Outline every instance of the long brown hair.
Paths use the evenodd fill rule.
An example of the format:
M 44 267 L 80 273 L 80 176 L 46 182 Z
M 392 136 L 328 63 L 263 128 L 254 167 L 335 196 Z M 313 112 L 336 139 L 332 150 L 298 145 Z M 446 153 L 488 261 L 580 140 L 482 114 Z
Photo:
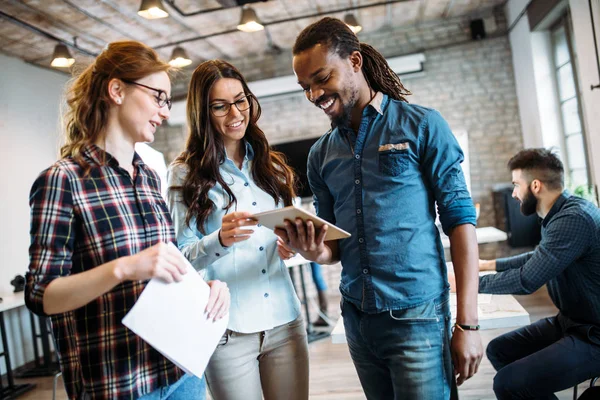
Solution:
M 305 28 L 298 36 L 293 48 L 293 54 L 296 55 L 319 44 L 326 45 L 330 51 L 334 51 L 340 58 L 346 58 L 355 51 L 359 51 L 363 59 L 362 71 L 370 87 L 376 91 L 380 91 L 394 99 L 407 102 L 406 96 L 412 93 L 405 88 L 397 75 L 390 67 L 384 57 L 378 51 L 368 44 L 359 42 L 358 38 L 344 22 L 335 18 L 325 17 Z
M 160 59 L 155 51 L 142 43 L 134 41 L 111 42 L 102 52 L 71 84 L 66 93 L 68 108 L 64 118 L 66 137 L 65 145 L 60 149 L 61 157 L 72 157 L 79 164 L 87 169 L 87 164 L 83 159 L 81 152 L 83 147 L 97 141 L 107 124 L 111 101 L 108 90 L 108 84 L 113 78 L 134 81 L 157 72 L 168 72 L 171 67 Z
M 230 209 L 237 199 L 220 174 L 219 167 L 227 158 L 222 136 L 213 126 L 210 119 L 209 102 L 210 91 L 217 80 L 224 78 L 232 78 L 241 82 L 245 94 L 251 97 L 250 118 L 244 138 L 252 147 L 254 154 L 251 170 L 254 183 L 272 197 L 277 204 L 281 199 L 285 205 L 291 205 L 295 195 L 296 178 L 291 168 L 287 165 L 283 154 L 270 149 L 264 133 L 256 124 L 261 114 L 260 105 L 251 92 L 242 74 L 230 63 L 220 60 L 210 60 L 198 65 L 191 78 L 187 99 L 187 120 L 189 131 L 185 149 L 174 162 L 187 166 L 187 176 L 181 186 L 172 186 L 168 190 L 180 190 L 185 204 L 188 208 L 185 221 L 189 225 L 192 217 L 196 217 L 197 227 L 202 233 L 206 233 L 204 227 L 206 221 L 215 206 L 208 196 L 209 191 L 218 182 L 230 198 L 224 210 Z

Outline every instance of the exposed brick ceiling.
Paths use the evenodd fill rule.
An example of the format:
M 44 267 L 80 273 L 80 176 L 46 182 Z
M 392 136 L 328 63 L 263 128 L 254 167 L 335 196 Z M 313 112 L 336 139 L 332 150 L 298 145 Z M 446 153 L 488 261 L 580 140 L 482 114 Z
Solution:
M 234 3 L 234 0 L 167 0 L 162 2 L 171 15 L 167 18 L 156 20 L 147 20 L 137 14 L 141 0 L 0 0 L 0 52 L 45 67 L 49 66 L 56 41 L 30 27 L 35 28 L 72 45 L 76 36 L 76 44 L 82 51 L 70 49 L 78 65 L 86 65 L 100 52 L 107 42 L 126 39 L 139 40 L 157 49 L 164 59 L 169 59 L 175 44 L 180 41 L 193 61 L 191 68 L 203 60 L 212 58 L 237 59 L 280 49 L 284 51 L 292 46 L 295 38 L 302 28 L 321 17 L 301 18 L 283 23 L 267 24 L 271 22 L 324 13 L 342 19 L 346 12 L 327 13 L 334 10 L 350 10 L 357 7 L 353 12 L 362 25 L 364 34 L 372 33 L 390 26 L 409 25 L 469 15 L 475 17 L 482 11 L 503 4 L 507 0 L 405 0 L 401 1 L 369 0 L 272 0 L 252 4 L 259 18 L 266 23 L 268 32 L 245 33 L 235 30 L 240 18 L 241 7 L 223 7 L 222 4 Z M 186 13 L 212 9 L 216 11 L 186 17 L 182 16 L 169 6 L 169 1 Z M 189 39 L 210 36 L 194 40 Z

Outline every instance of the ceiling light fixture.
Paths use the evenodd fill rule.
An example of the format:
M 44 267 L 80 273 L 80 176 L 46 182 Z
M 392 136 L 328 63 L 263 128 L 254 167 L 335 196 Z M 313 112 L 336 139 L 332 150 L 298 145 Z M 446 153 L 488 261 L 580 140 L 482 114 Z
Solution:
M 355 14 L 349 13 L 344 16 L 344 21 L 355 34 L 356 34 L 362 30 L 362 27 L 354 15 Z
M 67 68 L 71 66 L 75 61 L 75 60 L 70 53 L 66 45 L 60 43 L 55 46 L 54 52 L 52 58 L 51 66 L 57 68 Z
M 182 68 L 191 65 L 192 61 L 187 54 L 184 48 L 177 46 L 173 50 L 171 58 L 169 62 L 170 65 L 177 68 Z
M 149 19 L 158 19 L 168 17 L 169 15 L 163 5 L 161 0 L 142 0 L 140 8 L 137 14 L 144 18 Z
M 245 32 L 254 32 L 259 31 L 264 29 L 264 26 L 260 22 L 258 18 L 254 9 L 250 7 L 244 7 L 242 10 L 241 20 L 237 27 L 238 30 Z

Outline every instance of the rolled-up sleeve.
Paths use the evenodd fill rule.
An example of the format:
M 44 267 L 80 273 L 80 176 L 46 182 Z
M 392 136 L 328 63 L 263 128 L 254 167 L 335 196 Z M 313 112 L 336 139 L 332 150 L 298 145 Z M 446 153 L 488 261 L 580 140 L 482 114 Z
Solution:
M 203 235 L 196 227 L 196 217 L 191 217 L 189 225 L 185 222 L 188 208 L 185 204 L 180 190 L 174 188 L 179 187 L 183 184 L 187 172 L 185 167 L 181 165 L 171 165 L 168 170 L 167 177 L 167 202 L 173 222 L 179 249 L 197 271 L 201 271 L 230 252 L 230 248 L 222 246 L 219 240 L 219 229 L 207 235 Z
M 475 208 L 467 188 L 463 172 L 460 164 L 464 159 L 463 153 L 455 137 L 447 123 L 437 111 L 431 110 L 424 120 L 420 140 L 421 155 L 423 159 L 423 173 L 428 180 L 433 190 L 443 230 L 448 235 L 454 227 L 465 224 L 476 225 L 476 215 Z
M 75 216 L 71 186 L 67 174 L 56 166 L 48 169 L 41 173 L 34 183 L 30 193 L 31 222 L 30 227 L 29 268 L 26 276 L 25 299 L 27 307 L 37 315 L 46 315 L 43 306 L 43 298 L 46 288 L 54 279 L 70 275 L 72 266 L 72 256 L 74 248 L 75 232 Z

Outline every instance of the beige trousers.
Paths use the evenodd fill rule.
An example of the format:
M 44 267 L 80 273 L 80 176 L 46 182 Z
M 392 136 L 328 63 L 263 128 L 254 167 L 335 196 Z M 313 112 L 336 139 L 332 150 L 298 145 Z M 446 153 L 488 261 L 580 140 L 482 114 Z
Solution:
M 238 333 L 227 330 L 210 361 L 205 374 L 212 398 L 216 400 L 262 400 L 264 395 L 264 400 L 307 400 L 309 391 L 308 346 L 305 327 L 301 317 L 287 324 L 266 331 L 249 334 Z

